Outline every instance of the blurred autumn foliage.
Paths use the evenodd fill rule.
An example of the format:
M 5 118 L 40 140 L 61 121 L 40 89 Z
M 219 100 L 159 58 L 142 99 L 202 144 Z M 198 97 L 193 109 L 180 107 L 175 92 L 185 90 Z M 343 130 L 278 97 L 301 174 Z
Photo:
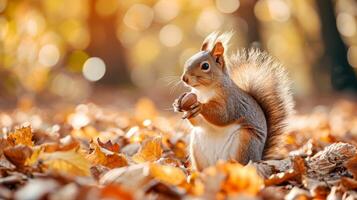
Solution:
M 180 0 L 143 0 L 129 1 L 107 0 L 93 0 L 63 1 L 51 0 L 42 1 L 36 0 L 0 0 L 0 95 L 4 98 L 26 94 L 42 97 L 52 95 L 68 100 L 80 101 L 93 94 L 93 86 L 100 84 L 133 88 L 131 86 L 145 90 L 161 90 L 168 82 L 177 81 L 185 60 L 199 49 L 202 40 L 209 32 L 233 30 L 237 34 L 231 45 L 231 53 L 239 48 L 256 47 L 264 49 L 281 60 L 288 69 L 294 82 L 295 95 L 302 96 L 314 93 L 329 93 L 333 89 L 356 89 L 355 69 L 357 65 L 357 42 L 356 2 L 352 0 L 339 0 L 323 3 L 319 1 L 281 0 L 261 0 L 257 1 L 243 0 L 196 0 L 192 1 Z

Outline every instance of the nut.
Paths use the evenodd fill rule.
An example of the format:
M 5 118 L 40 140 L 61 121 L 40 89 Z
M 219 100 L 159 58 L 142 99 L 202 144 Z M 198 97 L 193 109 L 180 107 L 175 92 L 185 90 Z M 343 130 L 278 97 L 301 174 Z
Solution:
M 182 98 L 180 102 L 179 101 L 180 107 L 181 109 L 185 111 L 188 111 L 192 109 L 190 107 L 197 102 L 197 95 L 193 93 L 186 93 Z

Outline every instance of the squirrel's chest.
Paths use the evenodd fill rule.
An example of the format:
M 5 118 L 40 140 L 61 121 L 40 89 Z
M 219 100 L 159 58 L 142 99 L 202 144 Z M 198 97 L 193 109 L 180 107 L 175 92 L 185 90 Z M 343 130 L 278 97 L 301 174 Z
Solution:
M 197 165 L 201 168 L 210 166 L 215 164 L 219 160 L 227 160 L 236 158 L 239 145 L 238 135 L 239 133 L 240 125 L 231 125 L 223 128 L 219 127 L 194 127 L 191 133 L 191 153 Z

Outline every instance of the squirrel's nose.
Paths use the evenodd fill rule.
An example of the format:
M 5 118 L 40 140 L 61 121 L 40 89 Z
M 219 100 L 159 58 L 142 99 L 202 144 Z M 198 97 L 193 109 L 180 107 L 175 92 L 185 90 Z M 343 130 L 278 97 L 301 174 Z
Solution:
M 182 81 L 183 81 L 188 84 L 189 80 L 188 76 L 187 75 L 183 75 L 182 77 Z

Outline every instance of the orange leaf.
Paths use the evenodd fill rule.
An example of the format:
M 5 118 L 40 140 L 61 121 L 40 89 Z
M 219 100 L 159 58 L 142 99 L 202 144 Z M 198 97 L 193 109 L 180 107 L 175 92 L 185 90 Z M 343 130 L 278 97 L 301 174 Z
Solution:
M 132 158 L 135 162 L 139 163 L 156 161 L 157 160 L 161 157 L 162 153 L 161 142 L 161 138 L 159 137 L 158 137 L 151 139 L 152 138 L 148 138 L 147 140 L 145 140 L 141 148 Z
M 33 136 L 30 126 L 23 126 L 23 127 L 15 129 L 15 131 L 9 134 L 8 138 L 9 142 L 10 142 L 15 145 L 22 144 L 22 145 L 31 146 L 29 147 L 33 146 L 32 138 Z
M 97 138 L 97 143 L 98 141 L 99 146 L 113 152 L 117 152 L 115 153 L 119 152 L 120 148 L 119 144 L 115 143 L 114 145 L 111 141 L 112 140 L 109 140 L 105 143 L 101 142 L 99 138 Z
M 128 163 L 124 155 L 122 154 L 112 152 L 100 147 L 98 144 L 94 143 L 92 143 L 92 146 L 94 146 L 94 149 L 92 153 L 87 156 L 87 159 L 93 163 L 103 165 L 107 167 L 112 168 L 127 166 L 129 164 Z
M 170 165 L 150 164 L 150 175 L 156 179 L 169 184 L 173 185 L 177 185 L 185 181 L 186 180 L 186 176 L 185 174 L 180 168 L 171 166 Z
M 26 160 L 31 156 L 32 152 L 31 148 L 27 146 L 23 145 L 18 145 L 14 147 L 9 147 L 5 149 L 4 150 L 4 154 L 7 159 L 18 168 L 22 168 L 25 164 Z

